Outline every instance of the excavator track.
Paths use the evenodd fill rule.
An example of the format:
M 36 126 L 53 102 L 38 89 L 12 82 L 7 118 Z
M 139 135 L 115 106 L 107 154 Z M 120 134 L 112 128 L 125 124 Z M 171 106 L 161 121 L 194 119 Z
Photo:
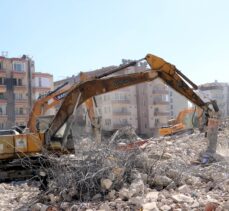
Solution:
M 48 165 L 47 159 L 43 156 L 36 156 L 32 157 L 29 157 L 11 160 L 5 160 L 0 162 L 0 182 L 9 182 L 15 180 L 21 180 L 30 179 L 37 176 L 42 168 L 47 167 Z

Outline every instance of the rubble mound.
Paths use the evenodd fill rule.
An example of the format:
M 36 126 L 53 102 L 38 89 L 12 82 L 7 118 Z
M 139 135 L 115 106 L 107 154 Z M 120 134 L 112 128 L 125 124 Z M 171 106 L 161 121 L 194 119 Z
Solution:
M 95 144 L 91 139 L 83 140 L 77 145 L 75 155 L 64 155 L 60 157 L 50 156 L 51 168 L 45 170 L 48 176 L 49 184 L 46 191 L 42 192 L 27 206 L 28 210 L 69 210 L 160 210 L 176 211 L 191 210 L 229 210 L 229 161 L 228 157 L 222 157 L 221 150 L 222 146 L 228 145 L 228 138 L 229 130 L 225 128 L 220 133 L 218 139 L 219 143 L 218 152 L 221 155 L 217 161 L 208 165 L 203 165 L 198 162 L 199 156 L 207 147 L 207 140 L 204 135 L 196 131 L 192 134 L 173 137 L 160 138 L 156 139 L 152 138 L 139 147 L 127 151 L 123 151 L 114 146 L 114 142 Z

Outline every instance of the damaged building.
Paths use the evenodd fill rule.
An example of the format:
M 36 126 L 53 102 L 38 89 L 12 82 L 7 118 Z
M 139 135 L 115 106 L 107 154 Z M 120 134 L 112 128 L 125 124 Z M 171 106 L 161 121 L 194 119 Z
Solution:
M 53 75 L 46 73 L 35 72 L 35 64 L 32 59 L 25 55 L 19 57 L 9 58 L 6 54 L 0 57 L 0 128 L 5 129 L 10 128 L 15 125 L 26 125 L 28 120 L 31 109 L 34 101 L 38 98 L 40 94 L 43 94 L 49 91 L 53 88 Z

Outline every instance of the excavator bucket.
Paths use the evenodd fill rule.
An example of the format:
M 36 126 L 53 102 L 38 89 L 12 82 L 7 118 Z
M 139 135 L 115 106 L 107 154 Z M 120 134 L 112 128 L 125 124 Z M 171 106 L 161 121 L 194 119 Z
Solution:
M 208 143 L 208 147 L 206 151 L 203 156 L 202 161 L 203 164 L 207 164 L 207 163 L 215 161 L 214 156 L 216 154 L 217 142 L 218 128 L 219 124 L 219 120 L 214 118 L 209 118 L 208 120 L 207 135 Z
M 208 120 L 207 137 L 209 142 L 209 146 L 208 147 L 207 152 L 211 153 L 211 154 L 216 152 L 217 143 L 217 139 L 218 129 L 219 121 L 218 119 L 210 118 Z

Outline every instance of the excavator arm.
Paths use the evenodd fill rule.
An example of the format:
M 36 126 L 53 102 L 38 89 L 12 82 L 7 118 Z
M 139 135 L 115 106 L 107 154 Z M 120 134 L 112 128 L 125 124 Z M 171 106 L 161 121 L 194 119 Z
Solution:
M 32 110 L 30 114 L 28 123 L 27 124 L 27 129 L 28 127 L 30 132 L 35 133 L 37 130 L 37 118 L 55 106 L 61 103 L 63 99 L 67 94 L 69 90 L 69 88 L 65 88 L 68 83 L 66 82 L 52 91 L 44 95 L 39 97 L 34 104 Z M 95 105 L 96 103 L 94 98 L 91 98 L 87 100 L 86 99 L 85 103 L 90 121 L 93 126 L 98 125 L 94 122 L 96 121 Z M 93 78 L 91 77 L 90 77 L 85 73 L 80 72 L 80 81 L 83 82 Z
M 157 78 L 161 78 L 165 83 L 174 89 L 182 95 L 198 106 L 207 111 L 211 110 L 208 105 L 208 103 L 203 102 L 199 96 L 190 88 L 188 84 L 189 84 L 195 89 L 197 89 L 197 86 L 178 70 L 177 70 L 175 66 L 165 61 L 161 58 L 150 54 L 148 54 L 144 59 L 138 60 L 141 61 L 145 59 L 148 63 L 152 69 L 146 71 L 118 76 L 111 77 L 107 78 L 101 78 L 107 75 L 105 74 L 97 79 L 90 80 L 76 85 L 72 87 L 68 94 L 65 98 L 62 104 L 45 135 L 48 140 L 52 140 L 56 133 L 70 117 L 78 106 L 90 98 L 98 95 L 116 90 L 122 88 L 138 84 L 144 82 L 151 81 Z M 136 65 L 137 61 L 136 61 L 126 65 L 118 68 L 111 71 L 110 73 L 114 73 L 126 68 L 126 67 Z M 218 111 L 217 106 L 214 110 Z
M 46 136 L 52 138 L 56 133 L 63 125 L 73 113 L 75 109 L 81 104 L 90 98 L 94 96 L 113 91 L 122 88 L 138 84 L 144 82 L 151 81 L 157 78 L 158 76 L 157 72 L 147 71 L 145 72 L 129 74 L 124 76 L 118 76 L 107 78 L 90 80 L 76 85 L 70 90 L 68 95 L 65 98 L 61 106 L 51 124 L 49 128 L 46 132 Z
M 28 123 L 27 124 L 27 128 L 29 128 L 29 131 L 33 133 L 36 133 L 37 131 L 37 126 L 36 128 L 37 122 L 37 118 L 41 115 L 48 111 L 50 109 L 59 104 L 66 95 L 67 95 L 68 91 L 67 89 L 63 89 L 67 84 L 68 83 L 64 83 L 64 84 L 58 87 L 54 90 L 44 95 L 39 97 L 34 104 L 32 110 L 30 114 Z
M 206 103 L 192 90 L 198 90 L 198 86 L 195 84 L 186 76 L 173 65 L 167 62 L 161 58 L 153 55 L 149 53 L 146 57 L 146 59 L 148 63 L 152 69 L 158 72 L 158 77 L 160 78 L 169 86 L 185 97 L 190 101 L 204 110 L 207 111 L 209 110 L 209 104 L 212 104 L 213 107 L 216 112 L 220 111 L 219 110 L 219 109 L 216 102 L 214 101 L 213 101 Z

